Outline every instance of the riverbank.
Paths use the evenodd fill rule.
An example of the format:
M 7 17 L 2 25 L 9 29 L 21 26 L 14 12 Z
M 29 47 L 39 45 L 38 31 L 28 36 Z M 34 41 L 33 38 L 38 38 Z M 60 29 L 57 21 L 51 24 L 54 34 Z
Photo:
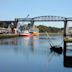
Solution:
M 0 34 L 0 39 L 11 38 L 20 36 L 17 34 Z

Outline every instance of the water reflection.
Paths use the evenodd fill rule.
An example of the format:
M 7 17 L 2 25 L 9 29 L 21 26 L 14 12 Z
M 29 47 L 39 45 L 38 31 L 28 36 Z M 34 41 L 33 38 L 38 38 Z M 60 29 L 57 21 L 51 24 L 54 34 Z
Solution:
M 65 43 L 66 45 L 64 49 L 65 50 L 66 48 L 66 51 L 64 51 L 64 67 L 72 68 L 72 43 L 68 42 L 70 43 Z
M 17 46 L 14 47 L 15 52 L 24 53 L 28 53 L 29 52 L 33 53 L 35 49 L 35 47 L 36 49 L 39 44 L 38 41 L 38 37 L 21 37 L 17 39 Z
M 72 56 L 65 56 L 64 59 L 64 67 L 72 67 Z
M 11 38 L 9 39 L 0 39 L 0 45 L 17 45 L 17 38 Z
M 20 37 L 7 39 L 1 39 L 0 41 L 0 45 L 4 45 L 3 46 L 5 45 L 10 46 L 10 48 L 8 46 L 8 50 L 9 49 L 14 49 L 14 52 L 18 53 L 16 52 L 24 52 L 22 53 L 27 52 L 29 51 L 33 53 L 33 52 L 39 54 L 45 54 L 45 55 L 49 52 L 49 48 L 47 47 L 49 47 L 48 43 L 48 39 L 43 40 L 45 39 L 41 39 L 40 40 L 41 36 L 40 37 L 36 36 L 32 37 Z M 59 51 L 60 50 L 56 51 L 57 49 L 50 49 L 51 52 L 54 52 L 58 54 L 62 54 L 62 49 L 60 53 Z M 57 37 L 51 37 L 51 39 L 55 39 Z M 54 41 L 53 41 L 54 43 L 56 42 Z M 11 47 L 11 46 L 12 46 L 13 47 Z

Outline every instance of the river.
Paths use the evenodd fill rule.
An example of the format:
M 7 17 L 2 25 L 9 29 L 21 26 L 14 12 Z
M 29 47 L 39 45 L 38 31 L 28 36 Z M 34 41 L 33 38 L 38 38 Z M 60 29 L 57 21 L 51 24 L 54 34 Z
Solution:
M 62 54 L 58 54 L 53 52 L 51 54 L 50 49 L 50 45 L 49 43 L 51 40 L 51 44 L 54 45 L 59 45 L 63 47 L 63 37 L 61 36 L 50 36 L 49 39 L 47 37 L 43 36 L 36 36 L 31 38 L 27 37 L 19 37 L 7 39 L 0 39 L 0 72 L 72 72 L 72 69 L 70 68 L 68 68 L 64 67 L 63 58 L 63 52 Z M 49 40 L 50 38 L 50 41 Z

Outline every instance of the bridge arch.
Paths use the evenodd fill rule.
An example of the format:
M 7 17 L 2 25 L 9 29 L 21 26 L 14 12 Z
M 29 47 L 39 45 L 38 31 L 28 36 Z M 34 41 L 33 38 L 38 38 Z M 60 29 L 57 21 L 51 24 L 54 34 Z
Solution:
M 68 19 L 66 17 L 56 16 L 36 16 L 38 17 L 28 18 L 17 18 L 17 20 L 21 22 L 24 21 L 35 21 L 33 22 L 38 21 L 65 21 L 63 20 Z M 69 19 L 67 20 L 71 19 L 72 18 L 68 18 Z
M 37 16 L 39 17 L 34 17 L 33 20 L 36 21 L 63 21 L 67 18 L 59 16 L 58 16 Z

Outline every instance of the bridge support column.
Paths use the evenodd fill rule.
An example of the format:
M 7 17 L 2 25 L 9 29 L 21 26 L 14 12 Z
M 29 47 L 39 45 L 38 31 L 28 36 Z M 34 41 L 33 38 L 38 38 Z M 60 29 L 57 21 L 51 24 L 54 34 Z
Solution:
M 65 64 L 66 52 L 66 40 L 65 42 L 66 35 L 67 31 L 66 33 L 67 29 L 67 19 L 65 19 L 64 24 L 64 64 Z
M 67 19 L 65 19 L 64 24 L 64 38 L 66 36 L 67 24 Z

